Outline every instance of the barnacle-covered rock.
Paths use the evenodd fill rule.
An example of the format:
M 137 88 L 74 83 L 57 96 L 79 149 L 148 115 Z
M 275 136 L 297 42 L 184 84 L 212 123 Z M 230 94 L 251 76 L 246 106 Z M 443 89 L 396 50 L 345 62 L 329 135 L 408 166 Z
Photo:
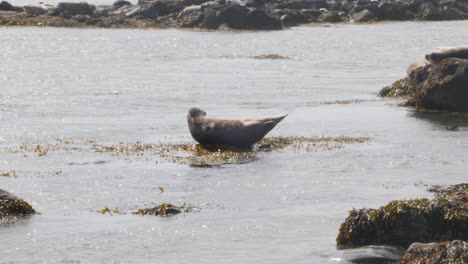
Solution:
M 393 245 L 407 247 L 414 242 L 431 242 L 460 239 L 464 240 L 468 240 L 468 184 L 459 184 L 439 191 L 433 200 L 424 199 L 402 200 L 393 201 L 388 204 L 377 209 L 363 209 L 350 211 L 349 215 L 340 228 L 338 236 L 336 240 L 338 248 L 355 247 L 367 245 Z
M 441 264 L 461 264 L 468 263 L 468 242 L 466 241 L 454 240 L 456 241 L 448 241 L 437 243 L 430 243 L 426 244 L 420 243 L 413 243 L 406 252 L 403 257 L 399 262 L 399 264 L 430 264 L 434 263 Z

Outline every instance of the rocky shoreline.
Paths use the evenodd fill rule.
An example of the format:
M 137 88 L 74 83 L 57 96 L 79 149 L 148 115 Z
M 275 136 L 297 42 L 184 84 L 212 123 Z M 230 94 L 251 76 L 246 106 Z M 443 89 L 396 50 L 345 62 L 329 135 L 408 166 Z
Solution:
M 434 0 L 430 1 L 414 0 L 405 1 L 401 0 L 290 0 L 287 1 L 271 0 L 139 0 L 136 5 L 124 0 L 118 0 L 113 5 L 97 6 L 85 2 L 77 3 L 62 2 L 55 6 L 42 3 L 32 6 L 15 6 L 3 0 L 0 4 L 0 26 L 36 26 L 69 27 L 128 28 L 184 28 L 218 30 L 277 30 L 306 23 L 338 23 L 349 22 L 364 23 L 382 21 L 406 21 L 419 20 L 423 21 L 460 20 L 468 19 L 468 2 L 461 0 Z

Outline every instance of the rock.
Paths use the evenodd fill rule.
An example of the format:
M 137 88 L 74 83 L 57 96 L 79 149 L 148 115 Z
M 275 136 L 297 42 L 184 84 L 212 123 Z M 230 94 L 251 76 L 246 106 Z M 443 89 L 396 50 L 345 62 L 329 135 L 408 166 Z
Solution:
M 10 3 L 6 1 L 2 1 L 1 3 L 0 1 L 0 10 L 5 11 L 16 11 L 16 8 L 10 4 Z
M 292 10 L 288 12 L 288 13 L 281 16 L 281 21 L 283 25 L 284 26 L 289 27 L 294 26 L 298 24 L 308 23 L 310 21 L 309 20 L 305 14 L 300 11 L 296 10 Z
M 376 20 L 377 18 L 372 12 L 367 9 L 364 10 L 358 13 L 356 13 L 351 17 L 353 18 L 355 22 L 367 22 Z
M 266 5 L 270 6 L 270 10 L 277 8 L 278 9 L 295 9 L 299 10 L 304 9 L 313 9 L 317 10 L 321 8 L 328 8 L 328 6 L 327 1 L 323 0 L 291 0 L 287 1 L 273 1 L 269 3 Z
M 128 1 L 124 0 L 117 0 L 117 1 L 113 3 L 113 5 L 115 8 L 119 8 L 123 6 L 129 5 L 133 5 Z
M 217 16 L 219 17 L 220 21 L 221 24 L 225 24 L 229 27 L 235 29 L 241 29 L 245 27 L 245 18 L 249 12 L 249 10 L 247 7 L 243 7 L 239 5 L 232 5 L 221 9 L 217 12 Z
M 155 19 L 167 12 L 167 7 L 163 2 L 157 1 L 155 2 L 146 3 L 144 4 L 135 6 L 129 11 L 125 14 L 128 17 L 138 17 L 150 19 Z
M 442 264 L 453 264 L 460 263 L 458 264 L 468 263 L 468 242 L 457 240 L 449 241 L 437 243 L 421 244 L 423 243 L 413 243 L 406 252 L 403 257 L 398 263 L 401 264 L 429 264 L 433 263 Z
M 28 203 L 6 191 L 0 189 L 0 220 L 5 221 L 14 221 L 16 218 L 34 214 L 36 213 L 34 209 Z
M 438 63 L 425 66 L 413 71 L 410 80 L 415 89 L 414 95 L 417 107 L 420 108 L 461 112 L 468 112 L 468 60 L 456 58 L 447 58 Z
M 464 240 L 468 240 L 468 184 L 459 184 L 448 188 L 439 192 L 433 200 L 424 199 L 402 200 L 393 201 L 388 204 L 377 209 L 367 209 L 353 210 L 349 212 L 349 216 L 341 226 L 336 240 L 338 248 L 355 247 L 370 245 L 391 245 L 407 247 L 414 242 L 434 242 L 459 239 Z
M 415 16 L 420 20 L 442 20 L 442 15 L 438 7 L 433 3 L 429 2 L 427 3 L 422 3 L 419 9 L 419 11 L 417 15 Z
M 212 10 L 208 10 L 208 11 L 204 13 L 203 18 L 200 23 L 200 27 L 208 29 L 215 29 L 219 28 L 220 24 L 220 20 L 218 16 L 216 15 L 216 11 Z
M 339 14 L 335 12 L 332 12 L 328 11 L 330 12 L 325 12 L 320 15 L 318 19 L 319 22 L 326 22 L 333 23 L 342 22 L 342 18 Z
M 59 16 L 58 15 L 66 16 L 70 17 L 78 15 L 92 15 L 96 7 L 85 2 L 76 3 L 66 2 L 62 2 L 57 5 L 57 7 L 53 13 L 53 15 Z
M 406 77 L 399 80 L 398 80 L 391 85 L 383 88 L 378 94 L 381 97 L 391 97 L 396 98 L 403 97 L 407 97 L 412 95 L 414 91 L 414 89 L 410 82 L 408 78 L 407 79 Z
M 245 29 L 268 30 L 275 30 L 282 29 L 282 24 L 280 20 L 267 14 L 266 14 L 265 10 L 261 9 L 251 9 L 247 14 L 245 21 L 246 22 L 245 27 Z
M 414 18 L 414 16 L 408 9 L 408 5 L 404 2 L 400 1 L 396 1 L 394 2 L 383 2 L 379 4 L 378 5 L 376 11 L 375 9 L 375 14 L 376 14 L 379 20 L 397 20 L 399 21 L 404 20 L 408 20 Z
M 200 11 L 200 7 L 196 9 L 191 9 L 188 11 L 183 10 L 178 16 L 180 28 L 181 27 L 189 28 L 198 27 L 201 22 L 202 22 L 204 18 L 204 14 Z

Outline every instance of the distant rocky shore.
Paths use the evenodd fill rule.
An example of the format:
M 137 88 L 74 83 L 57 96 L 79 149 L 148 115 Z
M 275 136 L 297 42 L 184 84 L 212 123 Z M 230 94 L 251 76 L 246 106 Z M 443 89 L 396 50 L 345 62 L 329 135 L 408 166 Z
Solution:
M 307 23 L 368 22 L 384 21 L 433 20 L 459 20 L 468 19 L 468 2 L 463 0 L 303 0 L 153 0 L 139 0 L 136 5 L 124 0 L 118 0 L 113 5 L 97 6 L 85 2 L 77 3 L 61 2 L 56 7 L 42 2 L 36 5 L 18 7 L 3 0 L 0 4 L 0 26 L 39 26 L 74 27 L 131 28 L 195 28 L 215 30 L 231 29 L 240 30 L 276 30 Z

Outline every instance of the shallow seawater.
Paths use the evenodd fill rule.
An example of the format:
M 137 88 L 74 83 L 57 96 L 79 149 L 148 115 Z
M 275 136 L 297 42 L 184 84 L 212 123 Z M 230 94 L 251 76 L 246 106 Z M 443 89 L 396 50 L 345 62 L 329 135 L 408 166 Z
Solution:
M 368 254 L 375 264 L 399 257 L 393 249 L 373 247 L 352 251 L 336 251 L 335 240 L 339 226 L 352 208 L 377 207 L 395 199 L 433 196 L 426 190 L 432 185 L 467 182 L 468 121 L 465 117 L 436 113 L 417 113 L 410 109 L 397 106 L 397 101 L 379 99 L 376 94 L 379 89 L 404 76 L 407 65 L 437 47 L 466 45 L 468 22 L 386 23 L 367 25 L 310 26 L 271 32 L 200 32 L 169 30 L 111 30 L 32 28 L 0 28 L 0 172 L 14 171 L 17 177 L 0 177 L 0 187 L 30 202 L 40 214 L 11 225 L 0 225 L 1 263 L 264 263 L 349 263 Z M 213 116 L 257 118 L 290 114 L 268 135 L 273 136 L 334 136 L 371 137 L 370 142 L 324 151 L 272 151 L 249 163 L 200 168 L 170 162 L 150 155 L 129 157 L 89 151 L 51 151 L 45 154 L 8 151 L 23 144 L 32 146 L 61 140 L 88 141 L 111 145 L 140 142 L 149 144 L 191 142 L 185 118 L 190 106 L 199 106 Z M 119 208 L 123 213 L 164 203 L 193 205 L 201 210 L 169 217 L 143 216 L 127 214 L 103 215 L 95 212 L 104 208 Z M 276 54 L 292 58 L 287 60 L 259 60 L 251 58 L 262 54 Z M 338 100 L 356 100 L 349 104 L 334 104 Z M 86 144 L 77 142 L 78 150 Z

